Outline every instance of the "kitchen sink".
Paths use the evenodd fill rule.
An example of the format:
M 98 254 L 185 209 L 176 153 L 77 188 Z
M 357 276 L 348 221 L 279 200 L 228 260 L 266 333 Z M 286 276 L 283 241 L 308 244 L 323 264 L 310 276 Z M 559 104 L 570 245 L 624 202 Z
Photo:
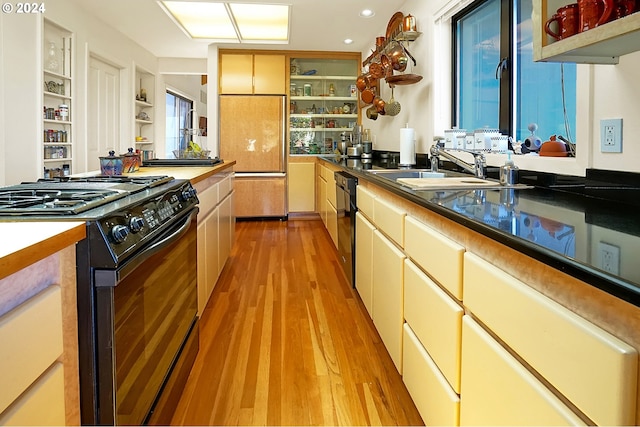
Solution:
M 374 169 L 366 171 L 368 173 L 383 178 L 414 190 L 455 189 L 496 189 L 507 188 L 495 180 L 478 178 L 471 175 L 458 172 L 433 172 L 428 169 L 408 169 L 404 170 L 394 169 Z M 509 188 L 529 188 L 525 185 L 516 185 Z

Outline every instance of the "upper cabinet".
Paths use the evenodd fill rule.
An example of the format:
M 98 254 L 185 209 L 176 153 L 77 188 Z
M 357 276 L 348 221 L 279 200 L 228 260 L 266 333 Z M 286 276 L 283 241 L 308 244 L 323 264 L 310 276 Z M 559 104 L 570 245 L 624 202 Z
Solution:
M 221 53 L 219 61 L 220 67 L 219 94 L 274 94 L 285 95 L 286 76 L 285 71 L 287 69 L 285 56 L 281 54 L 225 53 Z
M 154 142 L 154 130 L 153 121 L 155 112 L 154 107 L 155 81 L 155 76 L 151 73 L 139 67 L 136 67 L 135 74 L 135 133 L 135 145 L 138 150 L 151 150 Z
M 617 2 L 613 2 L 616 6 L 608 21 L 603 24 L 558 40 L 547 34 L 545 30 L 546 24 L 561 7 L 571 2 L 564 0 L 533 0 L 533 12 L 532 17 L 534 44 L 533 59 L 537 61 L 586 63 L 603 64 L 617 64 L 620 56 L 640 50 L 640 13 L 632 13 L 625 16 L 617 17 L 626 13 Z M 552 30 L 557 32 L 554 22 Z
M 74 138 L 73 131 L 74 104 L 73 99 L 72 60 L 73 34 L 65 29 L 45 20 L 43 35 L 43 106 L 42 110 L 43 130 L 43 177 L 68 175 L 72 173 L 73 149 Z

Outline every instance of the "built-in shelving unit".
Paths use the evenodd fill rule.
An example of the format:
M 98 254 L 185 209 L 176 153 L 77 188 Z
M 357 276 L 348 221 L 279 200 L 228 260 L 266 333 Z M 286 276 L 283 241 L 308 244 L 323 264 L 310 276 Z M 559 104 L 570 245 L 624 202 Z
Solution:
M 335 145 L 340 139 L 340 133 L 350 131 L 359 120 L 358 95 L 355 85 L 358 71 L 358 59 L 302 58 L 291 58 L 290 92 L 289 99 L 290 104 L 289 125 L 290 155 L 326 154 L 333 153 Z
M 533 13 L 534 61 L 563 62 L 605 64 L 617 64 L 620 56 L 640 50 L 640 13 L 635 13 L 615 20 L 564 39 L 556 41 L 545 33 L 544 28 L 546 22 L 558 8 L 571 2 L 564 0 L 533 0 Z
M 74 148 L 73 119 L 74 108 L 72 70 L 73 58 L 73 33 L 45 19 L 42 44 L 43 48 L 43 80 L 42 123 L 43 135 L 42 139 L 43 151 L 43 177 L 61 176 L 72 173 Z
M 135 141 L 133 142 L 138 150 L 152 150 L 154 143 L 154 130 L 153 121 L 155 112 L 154 107 L 155 81 L 155 77 L 152 73 L 136 66 L 135 80 L 136 84 L 135 91 Z

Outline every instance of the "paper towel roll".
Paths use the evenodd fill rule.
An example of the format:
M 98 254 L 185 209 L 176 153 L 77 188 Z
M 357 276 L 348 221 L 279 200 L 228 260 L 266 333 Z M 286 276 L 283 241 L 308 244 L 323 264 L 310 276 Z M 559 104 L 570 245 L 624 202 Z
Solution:
M 407 166 L 416 164 L 415 146 L 415 133 L 413 128 L 407 128 L 400 128 L 400 165 L 407 165 Z

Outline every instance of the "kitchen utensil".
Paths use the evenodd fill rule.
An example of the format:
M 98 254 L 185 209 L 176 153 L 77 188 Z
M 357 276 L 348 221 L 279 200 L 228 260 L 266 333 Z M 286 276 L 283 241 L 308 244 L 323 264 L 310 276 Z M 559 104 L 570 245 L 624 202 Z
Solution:
M 581 32 L 594 28 L 607 22 L 611 16 L 614 10 L 614 0 L 578 0 L 579 16 L 579 24 L 578 31 Z
M 369 72 L 373 78 L 378 79 L 379 79 L 385 76 L 384 70 L 381 64 L 376 62 L 372 62 L 369 66 Z
M 362 153 L 362 147 L 361 145 L 357 145 L 355 146 L 351 146 L 347 147 L 347 156 L 350 157 L 360 157 Z
M 101 174 L 111 176 L 122 175 L 123 171 L 123 156 L 115 156 L 115 151 L 110 151 L 108 156 L 103 157 L 99 157 L 100 163 Z
M 362 101 L 367 105 L 372 103 L 375 97 L 375 88 L 371 87 L 369 87 L 362 91 L 361 96 Z
M 381 49 L 384 45 L 386 40 L 386 37 L 382 36 L 378 36 L 380 37 L 376 37 L 376 41 L 375 42 L 377 50 Z
M 375 106 L 370 106 L 366 111 L 366 116 L 371 120 L 377 120 L 378 114 L 377 110 Z
M 390 59 L 391 65 L 394 70 L 401 72 L 405 71 L 408 62 L 408 58 L 405 51 L 400 43 L 394 41 L 390 44 L 386 54 Z
M 557 40 L 560 40 L 575 35 L 578 31 L 579 16 L 578 15 L 579 10 L 577 2 L 559 8 L 555 14 L 545 23 L 545 32 Z M 554 32 L 551 27 L 554 23 L 558 30 Z
M 381 97 L 376 97 L 373 102 L 373 104 L 376 108 L 376 111 L 380 114 L 385 114 L 385 107 L 386 103 L 385 102 Z
M 403 20 L 403 31 L 408 32 L 413 32 L 417 31 L 416 28 L 416 22 L 415 17 L 414 17 L 410 14 L 406 16 L 405 16 Z
M 402 12 L 396 12 L 391 18 L 387 25 L 386 34 L 386 39 L 388 40 L 392 38 L 400 32 L 402 31 L 404 16 Z
M 547 157 L 567 157 L 567 151 L 566 144 L 562 142 L 556 140 L 556 135 L 552 135 L 548 141 L 544 142 L 540 148 L 539 155 Z
M 365 90 L 370 84 L 370 75 L 366 73 L 362 73 L 364 74 L 359 75 L 356 80 L 356 85 L 357 89 L 361 92 Z
M 391 76 L 386 78 L 386 82 L 391 85 L 407 85 L 416 83 L 422 80 L 422 76 L 414 74 L 403 74 Z
M 388 103 L 386 104 L 384 108 L 387 115 L 392 116 L 396 116 L 401 110 L 401 105 L 396 100 L 395 102 L 394 93 L 394 89 L 392 86 L 391 91 L 391 98 L 390 98 Z

